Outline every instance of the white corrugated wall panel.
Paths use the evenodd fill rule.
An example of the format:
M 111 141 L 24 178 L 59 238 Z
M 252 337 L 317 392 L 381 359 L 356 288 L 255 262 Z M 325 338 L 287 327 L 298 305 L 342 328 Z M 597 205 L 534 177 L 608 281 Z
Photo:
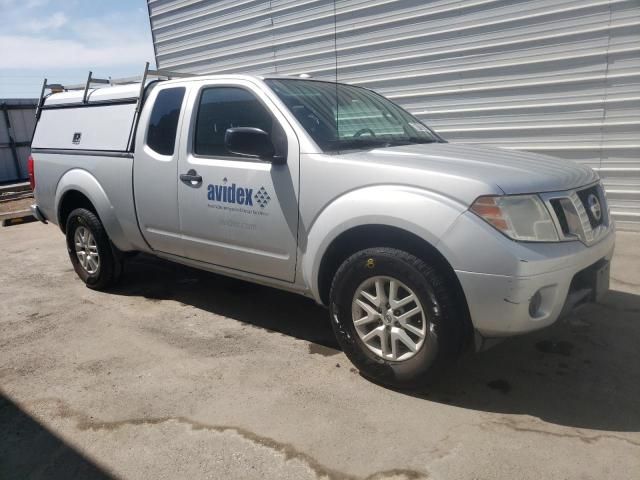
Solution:
M 309 73 L 317 78 L 336 79 L 341 81 L 363 85 L 379 91 L 414 113 L 452 142 L 492 144 L 516 150 L 527 150 L 572 159 L 598 169 L 605 183 L 611 208 L 620 227 L 640 229 L 640 0 L 547 0 L 513 1 L 487 0 L 297 0 L 245 1 L 148 0 L 150 18 L 159 67 L 195 73 L 237 72 L 263 74 L 272 73 L 288 74 Z

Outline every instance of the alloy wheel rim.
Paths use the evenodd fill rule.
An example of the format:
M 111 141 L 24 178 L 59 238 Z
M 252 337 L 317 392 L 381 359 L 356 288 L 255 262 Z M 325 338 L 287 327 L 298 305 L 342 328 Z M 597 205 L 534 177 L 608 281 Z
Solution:
M 408 287 L 397 279 L 386 276 L 375 276 L 366 280 L 357 288 L 352 301 L 352 318 L 357 334 L 368 349 L 382 359 L 394 361 L 405 361 L 415 356 L 423 347 L 427 333 L 428 323 L 424 310 L 416 294 Z
M 80 264 L 85 271 L 90 274 L 94 274 L 99 270 L 100 264 L 100 258 L 95 238 L 88 228 L 81 226 L 76 229 L 74 236 L 75 252 Z

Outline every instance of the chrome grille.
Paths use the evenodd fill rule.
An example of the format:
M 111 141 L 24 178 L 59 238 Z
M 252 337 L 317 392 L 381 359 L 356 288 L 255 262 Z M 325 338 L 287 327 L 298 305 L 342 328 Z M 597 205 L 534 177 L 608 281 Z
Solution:
M 579 240 L 588 246 L 596 243 L 609 231 L 611 224 L 609 212 L 604 191 L 600 182 L 574 190 L 541 194 L 541 197 L 547 206 L 556 226 L 560 238 L 565 241 L 574 240 Z M 600 203 L 602 216 L 599 222 L 593 220 L 587 211 L 588 207 L 583 200 L 589 190 L 596 195 Z

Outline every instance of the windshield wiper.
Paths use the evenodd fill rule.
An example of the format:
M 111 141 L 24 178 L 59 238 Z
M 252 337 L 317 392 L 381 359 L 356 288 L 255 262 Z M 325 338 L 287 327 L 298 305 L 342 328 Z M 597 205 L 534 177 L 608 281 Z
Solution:
M 389 141 L 384 139 L 368 138 L 361 138 L 363 139 L 358 139 L 342 140 L 335 142 L 334 146 L 338 149 L 361 148 L 378 147 L 387 145 Z
M 438 141 L 435 139 L 427 138 L 409 137 L 409 142 L 416 144 L 424 144 L 435 143 Z
M 423 139 L 415 137 L 404 139 L 386 139 L 379 137 L 361 137 L 363 138 L 358 138 L 331 142 L 331 150 L 367 149 L 372 148 L 383 148 L 416 144 L 434 143 L 438 140 L 432 139 Z

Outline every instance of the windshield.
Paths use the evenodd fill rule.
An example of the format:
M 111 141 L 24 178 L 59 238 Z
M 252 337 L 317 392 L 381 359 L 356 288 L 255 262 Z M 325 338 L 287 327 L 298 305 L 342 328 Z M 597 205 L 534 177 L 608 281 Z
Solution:
M 403 145 L 439 142 L 444 141 L 416 118 L 379 94 L 363 88 L 343 84 L 317 81 L 289 79 L 267 79 L 266 83 L 286 105 L 316 143 L 325 152 L 353 149 L 365 149 Z

